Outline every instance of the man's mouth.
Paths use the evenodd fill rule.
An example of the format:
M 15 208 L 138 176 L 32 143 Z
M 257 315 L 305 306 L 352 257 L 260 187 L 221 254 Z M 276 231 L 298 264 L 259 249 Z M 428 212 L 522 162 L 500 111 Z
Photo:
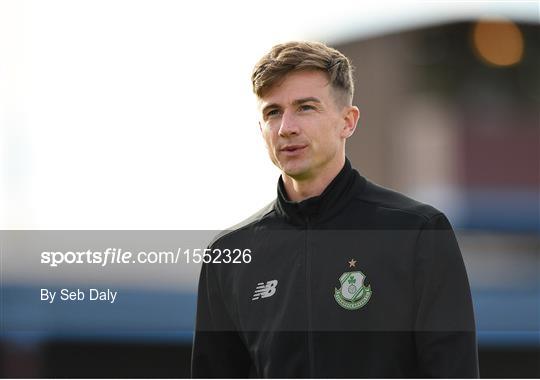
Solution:
M 299 153 L 303 151 L 307 146 L 308 145 L 297 144 L 293 144 L 295 145 L 288 145 L 281 148 L 280 151 L 286 154 L 290 155 Z

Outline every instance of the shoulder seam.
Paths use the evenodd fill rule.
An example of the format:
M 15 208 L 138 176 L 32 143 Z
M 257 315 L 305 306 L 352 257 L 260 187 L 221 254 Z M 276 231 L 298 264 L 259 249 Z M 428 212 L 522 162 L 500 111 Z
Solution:
M 442 214 L 443 213 L 439 211 L 435 214 L 430 216 L 424 214 L 420 212 L 416 212 L 402 208 L 392 207 L 387 206 L 383 205 L 380 203 L 363 199 L 359 196 L 354 199 L 367 203 L 373 204 L 386 209 L 399 211 L 424 218 L 426 222 L 430 220 L 432 218 L 440 214 Z M 429 206 L 430 205 L 419 203 L 419 205 Z
M 272 208 L 258 218 L 246 224 L 235 229 L 228 230 L 224 230 L 222 231 L 227 231 L 227 232 L 217 236 L 209 245 L 211 247 L 223 238 L 235 232 L 241 231 L 259 222 L 269 214 L 275 211 L 273 207 Z

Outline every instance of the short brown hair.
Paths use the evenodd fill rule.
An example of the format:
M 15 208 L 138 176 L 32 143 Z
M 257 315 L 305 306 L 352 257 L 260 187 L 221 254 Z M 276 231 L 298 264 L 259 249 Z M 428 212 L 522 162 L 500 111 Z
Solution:
M 352 74 L 353 69 L 349 59 L 340 52 L 322 43 L 316 42 L 291 41 L 286 43 L 275 45 L 267 54 L 263 56 L 255 66 L 252 75 L 252 80 L 253 92 L 260 98 L 264 96 L 265 92 L 280 81 L 290 72 L 305 70 L 319 70 L 327 74 L 332 88 L 343 94 L 343 99 L 347 104 L 351 104 L 354 91 L 353 75 Z

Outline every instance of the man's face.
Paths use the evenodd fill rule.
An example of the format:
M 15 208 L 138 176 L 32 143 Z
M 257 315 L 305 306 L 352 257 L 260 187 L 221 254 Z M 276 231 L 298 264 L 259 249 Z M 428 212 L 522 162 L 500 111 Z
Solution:
M 337 104 L 336 95 L 330 84 L 326 75 L 320 71 L 299 71 L 288 74 L 283 81 L 269 89 L 265 95 L 259 99 L 260 129 L 265 140 L 269 155 L 273 163 L 286 175 L 297 180 L 303 180 L 313 178 L 319 175 L 336 163 L 344 153 L 344 146 L 345 140 L 353 132 L 347 126 L 348 120 L 346 116 L 348 108 Z

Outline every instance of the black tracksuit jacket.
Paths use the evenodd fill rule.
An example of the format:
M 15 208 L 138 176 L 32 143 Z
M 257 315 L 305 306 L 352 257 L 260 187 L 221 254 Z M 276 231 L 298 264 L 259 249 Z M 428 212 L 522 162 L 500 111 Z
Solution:
M 436 209 L 369 182 L 356 171 L 347 159 L 344 167 L 321 195 L 301 202 L 288 201 L 281 178 L 278 187 L 278 197 L 273 203 L 233 229 L 220 234 L 209 247 L 213 250 L 251 249 L 251 263 L 214 263 L 203 264 L 200 277 L 192 363 L 192 377 L 315 377 L 319 378 L 402 377 L 479 377 L 474 317 L 469 285 L 462 257 L 451 227 L 446 217 Z

